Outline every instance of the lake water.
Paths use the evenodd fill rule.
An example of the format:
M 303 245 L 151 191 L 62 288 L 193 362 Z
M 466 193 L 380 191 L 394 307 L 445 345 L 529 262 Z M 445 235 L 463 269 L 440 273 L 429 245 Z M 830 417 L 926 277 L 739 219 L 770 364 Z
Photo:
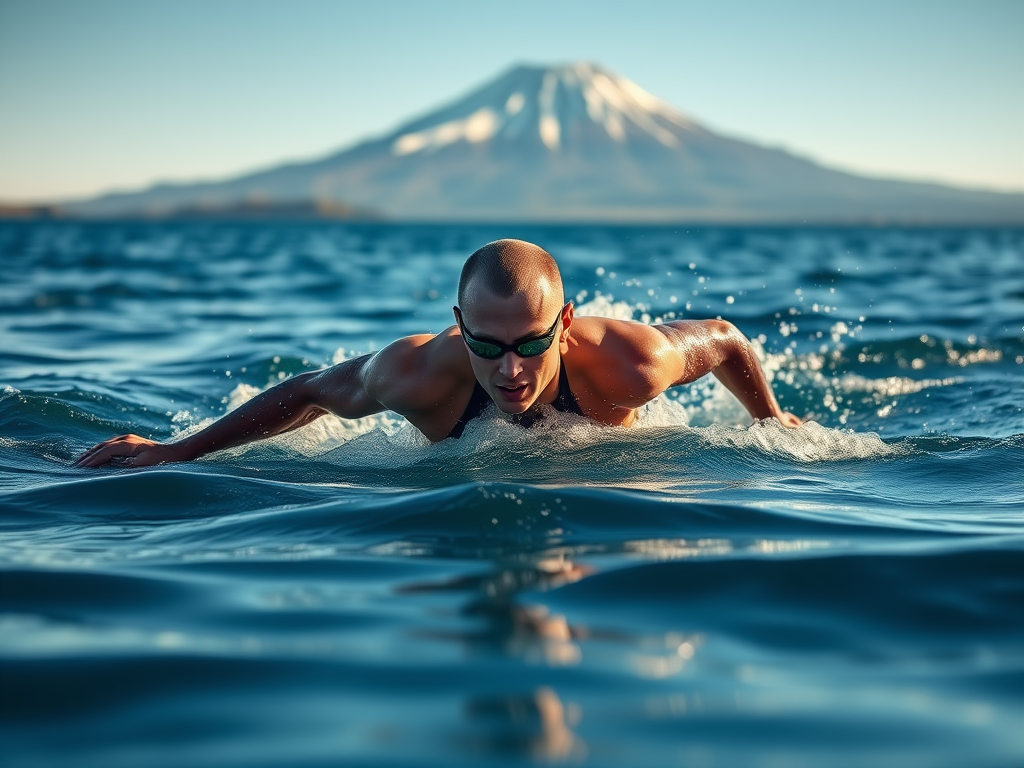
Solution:
M 1020 766 L 1024 756 L 1024 230 L 655 228 L 302 224 L 77 224 L 56 222 L 0 225 L 0 764 L 20 766 L 509 766 L 562 763 L 601 766 Z M 634 319 L 726 317 L 755 341 L 784 407 L 815 422 L 795 431 L 750 421 L 713 380 L 677 390 L 653 403 L 635 429 L 603 428 L 563 415 L 527 431 L 491 415 L 472 424 L 462 440 L 430 445 L 393 413 L 347 424 L 332 418 L 266 443 L 154 469 L 73 469 L 73 457 L 97 441 L 129 431 L 165 440 L 188 433 L 280 379 L 383 346 L 398 336 L 448 327 L 459 270 L 468 253 L 499 236 L 532 240 L 555 254 L 579 311 Z

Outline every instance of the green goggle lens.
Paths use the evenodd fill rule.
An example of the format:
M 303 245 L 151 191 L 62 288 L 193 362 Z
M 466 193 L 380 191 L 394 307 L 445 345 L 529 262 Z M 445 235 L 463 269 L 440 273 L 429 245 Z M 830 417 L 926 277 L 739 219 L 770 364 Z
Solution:
M 517 347 L 517 354 L 523 357 L 537 356 L 548 350 L 553 342 L 553 338 L 544 338 L 531 341 L 522 344 Z
M 552 345 L 562 312 L 561 311 L 552 326 L 544 335 L 513 345 L 508 345 L 497 342 L 484 341 L 473 337 L 461 324 L 461 315 L 460 319 L 460 328 L 467 347 L 476 355 L 484 359 L 493 360 L 500 358 L 505 352 L 514 352 L 519 356 L 524 358 L 537 356 L 547 351 Z
M 475 340 L 476 339 L 465 338 L 466 344 L 474 354 L 487 359 L 496 359 L 504 353 L 501 348 L 495 345 Z

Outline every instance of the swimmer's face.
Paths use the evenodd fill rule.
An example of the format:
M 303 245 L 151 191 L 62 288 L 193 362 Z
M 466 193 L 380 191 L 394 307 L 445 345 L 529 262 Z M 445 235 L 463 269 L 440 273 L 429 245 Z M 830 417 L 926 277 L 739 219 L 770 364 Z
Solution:
M 471 284 L 461 307 L 461 319 L 464 329 L 475 338 L 484 341 L 495 341 L 507 345 L 517 345 L 524 341 L 544 336 L 556 322 L 554 339 L 547 351 L 535 356 L 523 357 L 509 350 L 496 359 L 489 360 L 467 351 L 477 380 L 500 410 L 510 414 L 521 414 L 537 403 L 551 403 L 557 395 L 560 355 L 568 351 L 567 341 L 573 315 L 572 304 L 563 307 L 561 287 L 527 293 L 518 293 L 509 298 L 499 297 L 484 288 Z

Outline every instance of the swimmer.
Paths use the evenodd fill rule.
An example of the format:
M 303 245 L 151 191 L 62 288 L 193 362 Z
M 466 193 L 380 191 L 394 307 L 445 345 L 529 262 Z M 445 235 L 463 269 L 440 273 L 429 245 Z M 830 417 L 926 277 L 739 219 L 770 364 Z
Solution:
M 565 301 L 557 263 L 542 247 L 510 238 L 485 245 L 470 256 L 461 272 L 454 325 L 436 335 L 422 334 L 399 339 L 383 349 L 321 370 L 297 375 L 260 394 L 205 429 L 178 442 L 160 443 L 130 433 L 100 443 L 77 458 L 76 467 L 95 467 L 112 464 L 140 467 L 188 460 L 297 429 L 328 413 L 351 420 L 388 410 L 400 414 L 433 442 L 460 437 L 467 424 L 491 404 L 526 427 L 542 416 L 542 405 L 579 414 L 597 423 L 628 427 L 636 421 L 638 409 L 670 388 L 690 383 L 710 373 L 716 376 L 755 419 L 776 419 L 788 428 L 801 425 L 799 417 L 782 410 L 748 340 L 732 324 L 721 320 L 678 320 L 656 325 L 597 317 L 575 317 L 573 304 Z

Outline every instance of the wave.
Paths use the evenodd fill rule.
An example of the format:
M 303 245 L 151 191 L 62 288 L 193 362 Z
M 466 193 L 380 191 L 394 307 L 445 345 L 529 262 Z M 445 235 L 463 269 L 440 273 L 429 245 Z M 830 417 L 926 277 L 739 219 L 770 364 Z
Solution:
M 724 479 L 697 467 L 675 476 L 675 486 L 666 485 L 661 468 L 651 470 L 651 482 L 633 475 L 631 481 L 587 482 L 592 465 L 566 483 L 480 480 L 480 466 L 460 478 L 437 476 L 444 463 L 415 468 L 411 480 L 422 480 L 426 488 L 409 490 L 410 472 L 390 478 L 378 468 L 337 474 L 337 464 L 318 463 L 319 481 L 288 473 L 296 461 L 251 465 L 199 463 L 177 467 L 78 474 L 78 478 L 4 493 L 6 538 L 0 549 L 0 561 L 49 567 L 118 562 L 174 562 L 180 559 L 302 559 L 326 553 L 378 551 L 387 546 L 400 553 L 447 557 L 505 551 L 530 552 L 560 547 L 587 553 L 629 552 L 664 559 L 686 556 L 731 556 L 753 552 L 796 552 L 819 546 L 846 549 L 915 545 L 923 541 L 1020 533 L 1016 471 L 1005 467 L 1005 487 L 983 500 L 947 501 L 948 486 L 939 484 L 932 495 L 922 494 L 924 483 L 918 476 L 904 480 L 909 492 L 878 478 L 870 483 L 852 466 L 847 479 L 836 478 L 831 471 L 794 473 L 772 470 Z M 495 467 L 526 458 L 504 451 L 482 459 Z M 947 459 L 937 458 L 927 472 L 951 474 Z M 895 478 L 908 476 L 906 462 L 885 472 Z
M 674 631 L 697 634 L 711 630 L 737 639 L 806 653 L 843 651 L 874 656 L 913 653 L 920 662 L 922 655 L 948 659 L 948 653 L 972 655 L 962 644 L 979 630 L 1005 644 L 1024 631 L 1024 618 L 1015 608 L 1024 598 L 1024 576 L 1019 567 L 1024 551 L 1024 536 L 963 546 L 926 546 L 894 552 L 877 551 L 870 554 L 818 550 L 791 556 L 705 558 L 627 565 L 602 571 L 538 597 L 544 606 L 599 631 L 603 616 L 620 611 L 628 612 L 637 631 L 655 636 Z M 744 605 L 742 612 L 722 608 L 730 605 Z

